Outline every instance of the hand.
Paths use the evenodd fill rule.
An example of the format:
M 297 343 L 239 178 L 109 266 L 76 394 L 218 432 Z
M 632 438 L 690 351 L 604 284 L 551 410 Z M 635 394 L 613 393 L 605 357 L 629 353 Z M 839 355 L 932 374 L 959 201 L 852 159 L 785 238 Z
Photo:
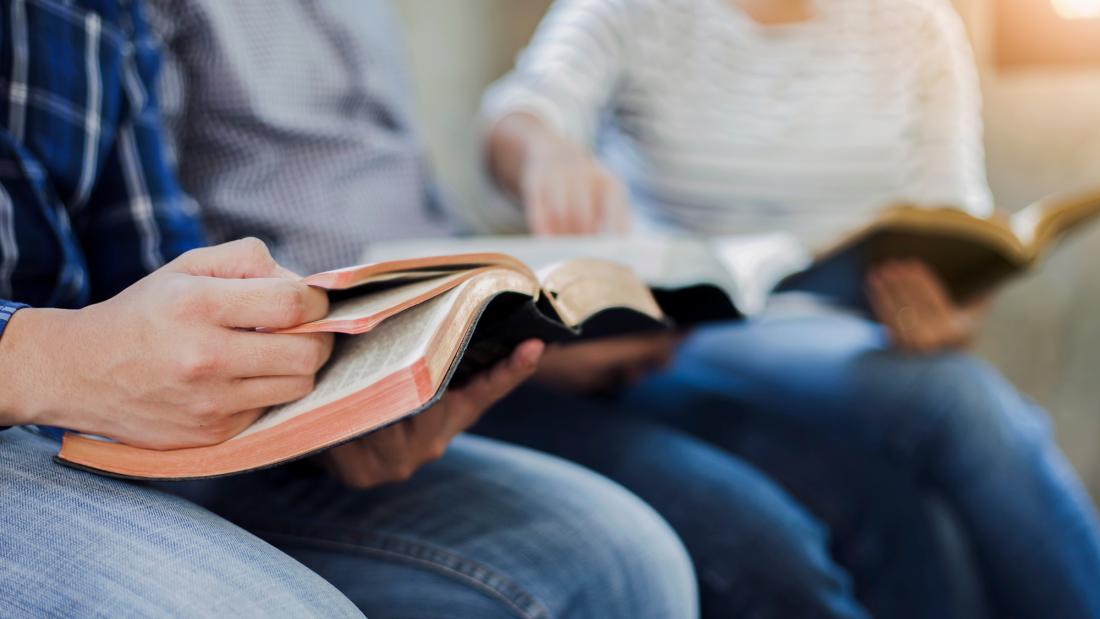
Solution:
M 551 347 L 547 350 L 536 376 L 536 381 L 577 393 L 600 394 L 613 392 L 637 381 L 649 373 L 665 366 L 672 358 L 681 338 L 678 333 L 663 332 L 652 334 L 628 336 Z
M 624 234 L 629 231 L 630 219 L 626 192 L 620 181 L 589 153 L 579 146 L 560 138 L 555 138 L 543 146 L 531 159 L 521 179 L 520 194 L 530 231 L 537 235 L 590 235 L 606 232 Z
M 602 233 L 626 234 L 631 226 L 627 193 L 621 182 L 592 156 L 587 149 L 565 137 L 533 115 L 525 113 L 511 113 L 492 126 L 487 141 L 487 155 L 491 172 L 502 187 L 516 195 L 523 206 L 530 232 L 537 235 L 588 235 Z
M 18 363 L 5 372 L 16 388 L 9 409 L 19 411 L 19 422 L 57 426 L 104 436 L 136 446 L 164 449 L 205 445 L 224 441 L 250 425 L 266 407 L 298 399 L 313 390 L 314 375 L 331 353 L 332 337 L 324 334 L 289 335 L 255 332 L 254 328 L 283 329 L 323 317 L 327 312 L 327 295 L 300 282 L 278 266 L 260 240 L 250 239 L 189 252 L 107 301 L 75 311 L 26 309 L 18 312 L 5 337 L 0 363 Z
M 963 346 L 971 342 L 977 330 L 982 316 L 988 308 L 990 299 L 984 298 L 964 306 L 956 305 L 937 276 L 920 261 L 907 260 L 887 262 L 872 269 L 867 279 L 867 295 L 876 319 L 888 328 L 893 344 L 905 351 L 926 354 Z
M 453 438 L 473 425 L 489 407 L 530 376 L 535 370 L 544 347 L 540 341 L 534 340 L 521 344 L 510 357 L 460 389 L 447 391 L 437 404 L 413 417 L 364 437 L 329 450 L 319 457 L 320 463 L 347 485 L 358 488 L 365 488 L 389 482 L 404 481 L 423 465 L 442 457 Z

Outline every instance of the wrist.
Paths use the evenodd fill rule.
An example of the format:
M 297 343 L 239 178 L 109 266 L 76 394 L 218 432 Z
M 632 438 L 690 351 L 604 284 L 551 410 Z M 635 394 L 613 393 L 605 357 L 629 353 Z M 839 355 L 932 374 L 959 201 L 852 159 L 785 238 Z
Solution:
M 568 138 L 539 123 L 533 130 L 525 150 L 525 159 L 530 164 L 545 164 L 553 162 L 572 162 L 590 157 L 588 151 Z
M 505 115 L 490 131 L 488 138 L 489 160 L 491 172 L 503 189 L 522 199 L 531 177 L 554 167 L 557 162 L 567 157 L 571 143 L 536 116 L 528 112 L 517 111 Z
M 66 351 L 59 350 L 55 343 L 66 339 L 67 326 L 76 312 L 69 310 L 26 308 L 14 313 L 0 340 L 0 371 L 5 387 L 0 396 L 0 425 L 54 425 L 60 407 L 56 397 L 66 379 L 67 371 L 62 367 Z

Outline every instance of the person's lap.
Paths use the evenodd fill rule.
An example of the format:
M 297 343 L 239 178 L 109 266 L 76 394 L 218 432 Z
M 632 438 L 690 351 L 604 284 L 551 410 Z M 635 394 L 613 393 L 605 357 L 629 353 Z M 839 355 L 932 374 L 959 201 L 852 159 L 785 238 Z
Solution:
M 0 616 L 114 617 L 125 616 L 218 616 L 261 617 L 281 615 L 340 617 L 362 616 L 337 589 L 291 558 L 247 532 L 194 505 L 158 491 L 61 467 L 51 462 L 57 444 L 39 436 L 15 429 L 0 433 Z
M 836 560 L 851 568 L 869 609 L 885 616 L 974 616 L 973 591 L 951 579 L 955 567 L 943 553 L 942 529 L 937 508 L 890 470 L 866 467 L 865 462 L 843 450 L 832 450 L 792 436 L 755 437 L 763 444 L 779 445 L 798 463 L 788 463 L 818 486 L 818 495 L 831 497 L 821 514 L 830 523 L 828 529 L 775 483 L 727 451 L 681 432 L 641 418 L 610 404 L 531 385 L 522 387 L 492 410 L 474 431 L 541 449 L 576 461 L 625 485 L 661 512 L 685 542 L 699 575 L 704 616 L 864 616 L 865 612 L 855 600 L 848 573 Z
M 0 509 L 4 522 L 0 605 L 68 615 L 285 614 L 335 616 L 357 613 L 350 599 L 371 617 L 493 616 L 510 617 L 691 617 L 696 603 L 690 567 L 677 540 L 655 514 L 621 488 L 566 462 L 475 437 L 461 437 L 442 460 L 427 466 L 407 482 L 365 491 L 349 491 L 307 466 L 290 466 L 222 480 L 143 487 L 57 467 L 48 461 L 55 445 L 27 432 L 0 433 L 0 482 L 5 500 Z M 226 516 L 224 520 L 190 502 L 161 492 L 166 487 Z M 13 502 L 6 498 L 16 493 L 26 498 Z
M 284 467 L 247 476 L 181 486 L 176 490 L 271 542 L 334 583 L 372 617 L 497 616 L 512 617 L 691 617 L 696 605 L 690 565 L 677 539 L 653 511 L 620 487 L 571 463 L 480 437 L 459 436 L 443 459 L 423 468 L 408 481 L 359 492 L 349 491 L 318 471 L 302 467 Z M 400 571 L 407 580 L 393 579 L 392 571 Z
M 622 402 L 634 412 L 706 438 L 736 452 L 788 486 L 799 499 L 818 506 L 822 503 L 792 463 L 798 460 L 767 438 L 770 434 L 811 436 L 818 446 L 830 443 L 862 453 L 869 465 L 893 467 L 901 480 L 942 498 L 972 546 L 994 600 L 1027 617 L 1055 611 L 1062 616 L 1096 616 L 1100 611 L 1100 555 L 1094 507 L 1054 442 L 1045 415 L 986 364 L 960 353 L 912 357 L 891 351 L 881 327 L 852 315 L 820 314 L 720 325 L 698 330 L 688 338 L 671 368 L 629 392 Z

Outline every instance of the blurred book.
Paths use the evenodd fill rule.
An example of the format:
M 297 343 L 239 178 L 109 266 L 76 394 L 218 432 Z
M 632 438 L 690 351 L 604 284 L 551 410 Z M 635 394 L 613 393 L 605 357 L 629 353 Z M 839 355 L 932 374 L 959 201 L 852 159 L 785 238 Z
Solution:
M 816 253 L 812 267 L 786 276 L 776 287 L 777 291 L 795 290 L 813 293 L 845 305 L 865 308 L 864 277 L 869 266 L 888 260 L 913 259 L 921 261 L 937 274 L 955 301 L 964 302 L 989 292 L 1009 279 L 1033 267 L 1068 236 L 1100 215 L 1100 189 L 1069 194 L 1049 196 L 1011 215 L 999 212 L 988 218 L 978 217 L 959 209 L 947 207 L 935 208 L 901 205 L 885 209 L 874 221 Z
M 954 300 L 962 302 L 985 293 L 1036 264 L 1063 239 L 1100 214 L 1100 189 L 1047 197 L 1010 216 L 1000 212 L 986 219 L 956 208 L 897 205 L 884 209 L 870 222 L 822 248 L 807 248 L 790 233 L 708 237 L 674 236 L 628 237 L 481 237 L 388 242 L 371 247 L 366 255 L 373 260 L 475 251 L 497 251 L 510 254 L 536 267 L 571 258 L 594 257 L 626 264 L 653 289 L 654 295 L 672 306 L 687 292 L 720 289 L 741 315 L 751 316 L 763 310 L 774 293 L 795 291 L 811 293 L 835 304 L 866 310 L 864 285 L 867 269 L 886 260 L 916 259 L 928 265 L 941 279 Z M 706 301 L 692 298 L 701 313 L 705 312 Z

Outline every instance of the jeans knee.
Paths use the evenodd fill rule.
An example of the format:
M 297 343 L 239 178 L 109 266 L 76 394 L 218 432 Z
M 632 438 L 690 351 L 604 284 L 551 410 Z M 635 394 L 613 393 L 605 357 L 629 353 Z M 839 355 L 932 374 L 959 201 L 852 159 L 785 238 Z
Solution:
M 917 395 L 908 402 L 912 427 L 918 428 L 920 435 L 914 447 L 920 450 L 925 461 L 951 463 L 977 467 L 985 467 L 1017 457 L 1032 454 L 1051 441 L 1050 425 L 1045 413 L 1024 397 L 994 369 L 984 362 L 966 355 L 954 354 L 939 357 L 926 363 L 920 375 Z
M 0 438 L 0 497 L 0 549 L 0 616 L 219 616 L 256 617 L 284 615 L 349 617 L 360 616 L 352 604 L 327 582 L 265 542 L 190 503 L 150 489 L 59 467 L 49 461 L 56 446 L 47 440 L 13 429 Z
M 791 509 L 781 513 L 770 512 L 770 518 L 760 520 L 757 525 L 742 521 L 737 543 L 718 555 L 712 553 L 699 567 L 701 584 L 706 593 L 704 603 L 710 613 L 719 610 L 721 616 L 784 617 L 804 616 L 825 617 L 864 617 L 855 600 L 850 577 L 830 556 L 828 534 L 823 526 L 801 510 Z
M 691 562 L 680 540 L 665 521 L 650 507 L 618 485 L 586 471 L 583 483 L 572 482 L 569 491 L 586 507 L 574 510 L 567 516 L 568 524 L 547 527 L 557 531 L 544 537 L 545 552 L 558 555 L 555 578 L 566 578 L 569 582 L 558 591 L 567 597 L 556 605 L 562 617 L 586 617 L 661 618 L 692 617 L 697 613 L 698 596 Z M 587 613 L 583 608 L 600 609 L 596 614 Z

